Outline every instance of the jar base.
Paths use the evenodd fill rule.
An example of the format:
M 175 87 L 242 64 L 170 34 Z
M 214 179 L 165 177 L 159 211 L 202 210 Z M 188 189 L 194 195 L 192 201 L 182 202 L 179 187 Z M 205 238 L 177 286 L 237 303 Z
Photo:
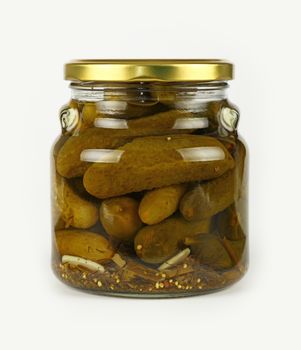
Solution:
M 177 277 L 160 282 L 153 282 L 152 287 L 138 286 L 132 287 L 130 291 L 130 287 L 124 288 L 122 284 L 117 280 L 115 284 L 108 284 L 101 275 L 98 277 L 94 274 L 92 279 L 88 272 L 78 271 L 64 267 L 64 273 L 61 273 L 61 265 L 53 265 L 53 271 L 57 278 L 66 285 L 77 290 L 91 294 L 103 296 L 142 299 L 163 299 L 189 297 L 209 294 L 224 290 L 237 282 L 245 275 L 246 269 L 237 269 L 225 272 L 218 276 L 222 276 L 224 277 L 219 279 L 217 285 L 217 280 L 205 281 L 197 280 L 198 284 L 196 285 L 179 284 Z

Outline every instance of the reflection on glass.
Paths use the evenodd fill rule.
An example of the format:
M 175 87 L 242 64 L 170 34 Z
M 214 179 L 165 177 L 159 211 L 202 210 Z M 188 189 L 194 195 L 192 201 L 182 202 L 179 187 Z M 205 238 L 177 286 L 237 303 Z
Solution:
M 118 101 L 114 100 L 112 101 L 99 101 L 97 104 L 97 110 L 102 113 L 108 114 L 112 114 L 113 115 L 119 112 L 123 112 L 126 110 L 127 106 L 127 102 L 123 101 Z
M 82 161 L 100 163 L 115 163 L 119 162 L 121 157 L 124 152 L 123 150 L 102 149 L 86 149 L 81 152 L 80 156 L 80 160 Z
M 196 162 L 197 161 L 212 161 L 221 160 L 225 159 L 225 154 L 222 148 L 218 147 L 195 147 L 191 148 L 185 148 L 176 150 L 181 154 L 181 155 L 184 161 Z
M 175 108 L 180 110 L 184 110 L 187 112 L 199 112 L 203 111 L 207 108 L 206 105 L 207 101 L 195 99 L 181 99 L 183 100 L 179 100 L 175 101 Z
M 95 118 L 94 125 L 94 126 L 99 128 L 116 129 L 128 129 L 128 127 L 127 120 L 123 119 L 107 118 Z
M 175 122 L 172 128 L 175 129 L 198 129 L 207 128 L 209 124 L 208 118 L 202 117 L 204 118 L 178 118 Z

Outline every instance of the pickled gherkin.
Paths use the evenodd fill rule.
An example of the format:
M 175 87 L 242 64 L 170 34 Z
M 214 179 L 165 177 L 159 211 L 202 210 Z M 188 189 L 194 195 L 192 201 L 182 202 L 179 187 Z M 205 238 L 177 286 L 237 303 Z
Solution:
M 115 198 L 104 200 L 101 205 L 100 210 L 100 220 L 106 231 L 110 235 L 121 240 L 127 240 L 133 238 L 138 230 L 142 225 L 141 221 L 138 214 L 138 202 L 130 197 L 115 197 Z
M 232 204 L 235 198 L 234 191 L 235 184 L 234 171 L 231 170 L 216 179 L 210 180 L 197 185 L 190 191 L 185 194 L 180 203 L 180 210 L 183 216 L 189 221 L 200 220 L 210 217 L 223 210 Z
M 70 178 L 82 176 L 91 164 L 81 157 L 81 153 L 87 149 L 115 149 L 127 143 L 137 137 L 141 136 L 179 134 L 185 132 L 191 132 L 196 130 L 192 128 L 180 129 L 174 128 L 175 123 L 179 120 L 184 120 L 190 116 L 176 111 L 169 111 L 163 112 L 147 117 L 130 120 L 121 120 L 93 115 L 97 112 L 91 108 L 91 104 L 88 104 L 89 108 L 83 110 L 83 115 L 84 121 L 88 119 L 87 123 L 93 126 L 87 129 L 85 128 L 78 134 L 71 134 L 59 150 L 56 157 L 56 165 L 58 173 L 65 177 Z M 93 123 L 89 120 L 93 118 Z
M 221 241 L 218 237 L 212 234 L 208 234 L 198 237 L 197 241 L 190 245 L 193 253 L 202 264 L 212 266 L 217 269 L 229 268 L 232 267 L 233 263 L 230 256 Z
M 83 175 L 90 164 L 82 159 L 81 158 L 81 154 L 84 150 L 89 149 L 109 149 L 118 147 L 124 144 L 130 140 L 130 138 L 123 137 L 121 136 L 115 137 L 111 135 L 103 135 L 99 129 L 94 128 L 90 128 L 85 130 L 78 135 L 73 135 L 68 138 L 62 146 L 58 152 L 56 158 L 56 168 L 58 173 L 62 176 L 68 178 L 78 177 Z
M 181 245 L 183 245 L 185 238 L 202 233 L 207 233 L 209 229 L 210 220 L 199 221 L 195 222 L 189 222 L 182 218 L 170 218 L 158 224 L 147 226 L 141 229 L 136 236 L 134 243 L 137 255 L 144 261 L 148 263 L 162 263 L 180 250 Z
M 119 147 L 120 159 L 118 162 L 106 163 L 95 163 L 88 168 L 84 175 L 84 185 L 87 191 L 92 195 L 98 198 L 104 198 L 118 196 L 129 193 L 152 189 L 182 183 L 206 180 L 218 177 L 234 166 L 233 158 L 221 143 L 212 137 L 193 135 L 181 135 L 144 137 L 137 138 L 123 146 Z
M 65 228 L 71 227 L 84 229 L 88 228 L 92 226 L 97 222 L 98 218 L 98 210 L 97 206 L 93 203 L 79 196 L 68 183 L 67 180 L 57 175 L 56 182 L 55 205 L 59 213 L 60 217 L 64 223 Z
M 97 105 L 94 103 L 85 103 L 82 109 L 82 118 L 84 125 L 90 127 L 94 125 L 94 122 L 97 117 Z
M 160 222 L 171 215 L 177 210 L 179 202 L 186 189 L 186 185 L 180 184 L 178 185 L 173 185 L 156 189 L 151 191 L 146 192 L 140 203 L 139 210 L 139 214 L 142 221 L 147 224 L 150 225 L 156 224 Z
M 52 170 L 53 246 L 53 269 L 60 279 L 71 286 L 101 294 L 110 294 L 127 296 L 164 297 L 195 295 L 221 289 L 234 283 L 244 275 L 248 264 L 247 190 L 247 155 L 246 148 L 237 131 L 239 112 L 227 99 L 225 93 L 226 84 L 223 75 L 228 69 L 227 63 L 214 62 L 214 72 L 221 75 L 219 80 L 209 75 L 208 80 L 190 81 L 180 81 L 169 76 L 176 73 L 182 63 L 177 61 L 166 67 L 164 62 L 156 62 L 149 73 L 148 79 L 137 82 L 137 76 L 142 76 L 148 64 L 143 61 L 126 63 L 132 68 L 119 67 L 132 80 L 127 82 L 121 78 L 114 81 L 102 80 L 97 77 L 91 82 L 77 76 L 91 71 L 97 75 L 110 63 L 84 62 L 85 70 L 73 63 L 69 65 L 73 100 L 61 110 L 62 135 L 53 147 Z M 110 69 L 113 75 L 119 63 L 115 62 Z M 166 80 L 156 78 L 156 74 L 166 74 Z M 198 73 L 195 67 L 188 78 Z M 156 64 L 165 68 L 159 71 Z M 220 63 L 224 68 L 218 73 Z M 79 69 L 72 71 L 72 65 Z
M 60 230 L 55 233 L 57 247 L 59 252 L 61 256 L 67 255 L 76 256 L 88 259 L 95 261 L 104 261 L 108 260 L 112 257 L 114 253 L 113 249 L 110 245 L 109 241 L 100 235 L 93 232 L 77 230 Z

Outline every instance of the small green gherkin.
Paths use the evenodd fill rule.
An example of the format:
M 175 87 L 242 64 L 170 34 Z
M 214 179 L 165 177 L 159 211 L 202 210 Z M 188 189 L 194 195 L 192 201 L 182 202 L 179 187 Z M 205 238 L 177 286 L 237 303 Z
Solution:
M 183 197 L 180 204 L 180 210 L 185 219 L 191 221 L 204 219 L 212 216 L 228 207 L 234 200 L 235 182 L 234 171 L 230 170 L 223 175 L 215 179 L 198 184 L 191 190 L 186 193 Z
M 222 269 L 230 268 L 233 266 L 233 262 L 228 252 L 223 245 L 220 239 L 216 236 L 212 234 L 199 235 L 197 242 L 191 245 L 192 253 L 197 257 L 201 264 L 210 266 L 211 268 Z
M 158 224 L 144 227 L 138 232 L 135 238 L 134 245 L 137 255 L 144 261 L 148 263 L 157 264 L 162 263 L 180 251 L 181 247 L 184 243 L 185 238 L 199 234 L 207 233 L 209 229 L 210 220 L 199 221 L 195 222 L 189 222 L 182 218 L 171 217 Z
M 136 233 L 141 227 L 143 225 L 139 217 L 138 213 L 138 209 L 139 203 L 134 199 L 130 197 L 122 196 L 124 197 L 117 197 L 109 199 L 102 201 L 100 208 L 100 220 L 107 233 L 111 236 L 118 239 L 123 240 L 128 240 L 133 239 Z
M 92 232 L 81 230 L 59 230 L 55 232 L 55 243 L 61 256 L 68 255 L 72 256 L 76 256 L 94 261 L 98 261 L 103 262 L 108 260 L 112 258 L 114 254 L 113 248 L 111 246 L 108 240 L 99 234 Z
M 96 204 L 84 198 L 84 196 L 79 195 L 70 185 L 67 180 L 57 174 L 56 177 L 54 192 L 54 199 L 55 209 L 59 217 L 63 220 L 65 228 L 71 227 L 75 228 L 86 229 L 92 226 L 97 222 L 98 218 L 98 209 Z
M 179 185 L 174 185 L 163 187 L 146 192 L 140 203 L 139 208 L 139 213 L 141 220 L 145 223 L 149 225 L 157 224 L 173 214 L 177 210 L 180 199 L 184 193 L 186 189 L 186 185 L 182 184 L 177 184 Z

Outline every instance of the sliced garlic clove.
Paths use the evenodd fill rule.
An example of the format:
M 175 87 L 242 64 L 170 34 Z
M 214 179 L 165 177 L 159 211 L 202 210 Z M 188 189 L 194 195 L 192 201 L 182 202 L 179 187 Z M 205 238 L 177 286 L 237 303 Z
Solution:
M 99 272 L 104 273 L 105 271 L 104 267 L 102 265 L 90 260 L 75 256 L 65 255 L 62 258 L 62 263 L 67 263 L 71 265 L 79 266 L 84 267 L 94 272 Z
M 159 266 L 158 270 L 161 271 L 165 270 L 174 266 L 184 261 L 190 254 L 190 249 L 188 248 L 186 248 L 171 258 L 169 259 L 161 265 Z
M 78 123 L 79 121 L 79 114 L 77 109 L 73 108 L 66 108 L 62 110 L 60 114 L 60 120 L 63 131 L 67 131 L 68 132 L 74 129 Z
M 226 129 L 227 131 L 232 132 L 236 130 L 239 119 L 239 113 L 234 109 L 227 107 L 223 107 L 220 114 L 220 120 L 222 127 Z
M 111 259 L 117 266 L 121 268 L 125 266 L 126 265 L 126 261 L 122 259 L 120 255 L 119 254 L 115 254 Z

